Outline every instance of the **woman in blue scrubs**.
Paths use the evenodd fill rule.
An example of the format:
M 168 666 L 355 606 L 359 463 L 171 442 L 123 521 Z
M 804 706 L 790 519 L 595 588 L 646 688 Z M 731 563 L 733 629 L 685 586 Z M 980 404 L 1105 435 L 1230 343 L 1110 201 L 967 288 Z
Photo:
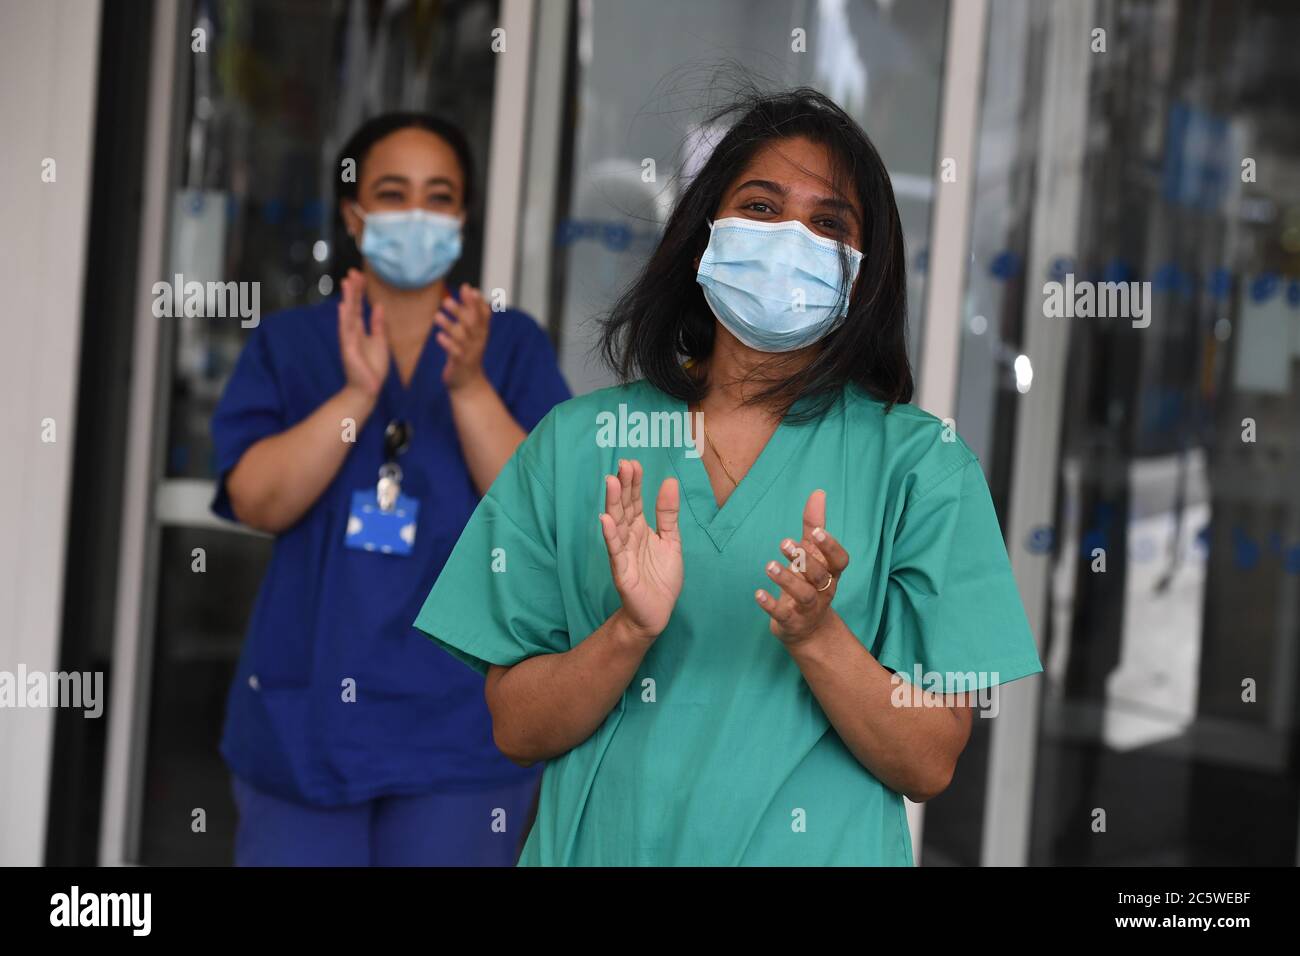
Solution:
M 360 252 L 363 268 L 348 271 L 337 298 L 269 316 L 255 329 L 227 385 L 211 424 L 219 476 L 213 512 L 276 536 L 272 560 L 259 594 L 228 704 L 221 751 L 232 771 L 238 813 L 237 865 L 512 865 L 537 788 L 539 771 L 513 765 L 495 747 L 481 679 L 419 636 L 410 625 L 475 506 L 532 426 L 568 394 L 547 337 L 532 318 L 516 310 L 494 310 L 481 292 L 465 284 L 449 290 L 444 278 L 460 254 L 463 223 L 474 198 L 474 168 L 465 136 L 452 124 L 424 114 L 390 114 L 370 120 L 346 144 L 339 159 L 338 213 Z

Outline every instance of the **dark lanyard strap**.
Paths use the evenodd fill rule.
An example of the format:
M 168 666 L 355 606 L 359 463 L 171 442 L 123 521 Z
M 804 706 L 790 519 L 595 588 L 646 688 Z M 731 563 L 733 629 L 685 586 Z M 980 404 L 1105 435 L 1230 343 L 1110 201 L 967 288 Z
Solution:
M 413 433 L 413 429 L 404 419 L 395 419 L 386 426 L 384 437 L 384 462 L 396 462 L 398 456 L 406 452 L 409 448 Z
M 385 461 L 380 467 L 376 487 L 376 498 L 382 512 L 389 512 L 394 508 L 401 495 L 402 470 L 395 460 L 409 448 L 412 432 L 410 425 L 403 420 L 395 419 L 386 427 L 384 435 Z

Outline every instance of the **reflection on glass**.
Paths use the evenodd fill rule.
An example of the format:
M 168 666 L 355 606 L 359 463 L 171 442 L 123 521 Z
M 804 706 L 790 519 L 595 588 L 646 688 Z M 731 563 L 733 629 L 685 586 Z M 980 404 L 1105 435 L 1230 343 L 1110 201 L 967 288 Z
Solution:
M 163 529 L 159 551 L 159 565 L 164 584 L 159 593 L 151 672 L 150 718 L 146 754 L 139 863 L 149 865 L 230 865 L 235 818 L 227 768 L 217 752 L 225 710 L 225 698 L 236 667 L 251 599 L 269 562 L 271 544 L 268 539 L 217 531 L 171 527 Z M 197 833 L 193 828 L 195 810 L 202 810 L 206 829 Z
M 983 460 L 999 505 L 1007 503 L 1017 397 L 1016 357 L 1022 355 L 1027 311 L 1043 308 L 1045 284 L 1069 277 L 1080 284 L 1124 283 L 1149 297 L 1149 316 L 1069 316 L 1065 380 L 1031 386 L 1063 389 L 1055 523 L 1007 546 L 1036 549 L 1053 557 L 1029 862 L 1041 865 L 1294 865 L 1297 851 L 1296 700 L 1300 605 L 1300 485 L 1294 478 L 1300 446 L 1300 244 L 1294 226 L 1300 219 L 1300 107 L 1278 92 L 1295 83 L 1300 67 L 1286 38 L 1300 30 L 1300 9 L 1286 3 L 1120 1 L 1096 4 L 1096 27 L 1105 29 L 1106 53 L 1090 56 L 1077 235 L 1040 276 L 1023 274 L 1032 244 L 1034 178 L 1054 174 L 1036 161 L 1050 108 L 1040 98 L 1058 3 L 993 0 L 957 422 Z M 954 821 L 977 820 L 981 811 L 943 796 L 927 814 L 926 854 L 973 863 L 971 840 L 954 839 Z

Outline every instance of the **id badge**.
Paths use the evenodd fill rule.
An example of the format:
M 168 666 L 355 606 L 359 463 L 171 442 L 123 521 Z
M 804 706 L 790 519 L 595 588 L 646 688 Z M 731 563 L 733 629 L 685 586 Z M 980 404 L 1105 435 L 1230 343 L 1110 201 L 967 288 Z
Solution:
M 374 488 L 354 491 L 347 525 L 345 543 L 349 548 L 398 556 L 410 556 L 414 544 L 419 502 L 403 494 L 398 495 L 394 507 L 389 512 L 381 509 Z

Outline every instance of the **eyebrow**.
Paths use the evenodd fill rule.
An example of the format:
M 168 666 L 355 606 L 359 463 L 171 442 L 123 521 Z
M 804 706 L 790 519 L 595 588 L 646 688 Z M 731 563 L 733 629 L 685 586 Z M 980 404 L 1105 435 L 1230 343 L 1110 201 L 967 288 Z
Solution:
M 405 186 L 410 184 L 410 178 L 395 174 L 386 174 L 381 176 L 373 183 L 372 188 L 378 188 L 386 183 L 392 183 Z M 447 177 L 437 176 L 439 177 L 431 177 L 425 181 L 425 186 L 444 185 L 455 192 L 456 184 Z
M 848 214 L 860 222 L 860 218 L 858 213 L 853 204 L 846 200 L 836 197 L 819 197 L 816 201 L 816 205 L 843 212 Z
M 784 197 L 788 195 L 788 189 L 780 184 L 772 181 L 756 179 L 751 179 L 741 184 L 736 188 L 735 192 L 739 192 L 747 188 L 754 187 L 774 192 Z
M 830 196 L 824 196 L 815 198 L 814 205 L 824 207 L 849 214 L 860 223 L 861 218 L 851 202 L 841 198 Z M 780 184 L 769 180 L 753 179 L 745 182 L 736 187 L 735 194 L 752 187 L 776 193 L 784 198 L 788 196 L 790 190 Z

